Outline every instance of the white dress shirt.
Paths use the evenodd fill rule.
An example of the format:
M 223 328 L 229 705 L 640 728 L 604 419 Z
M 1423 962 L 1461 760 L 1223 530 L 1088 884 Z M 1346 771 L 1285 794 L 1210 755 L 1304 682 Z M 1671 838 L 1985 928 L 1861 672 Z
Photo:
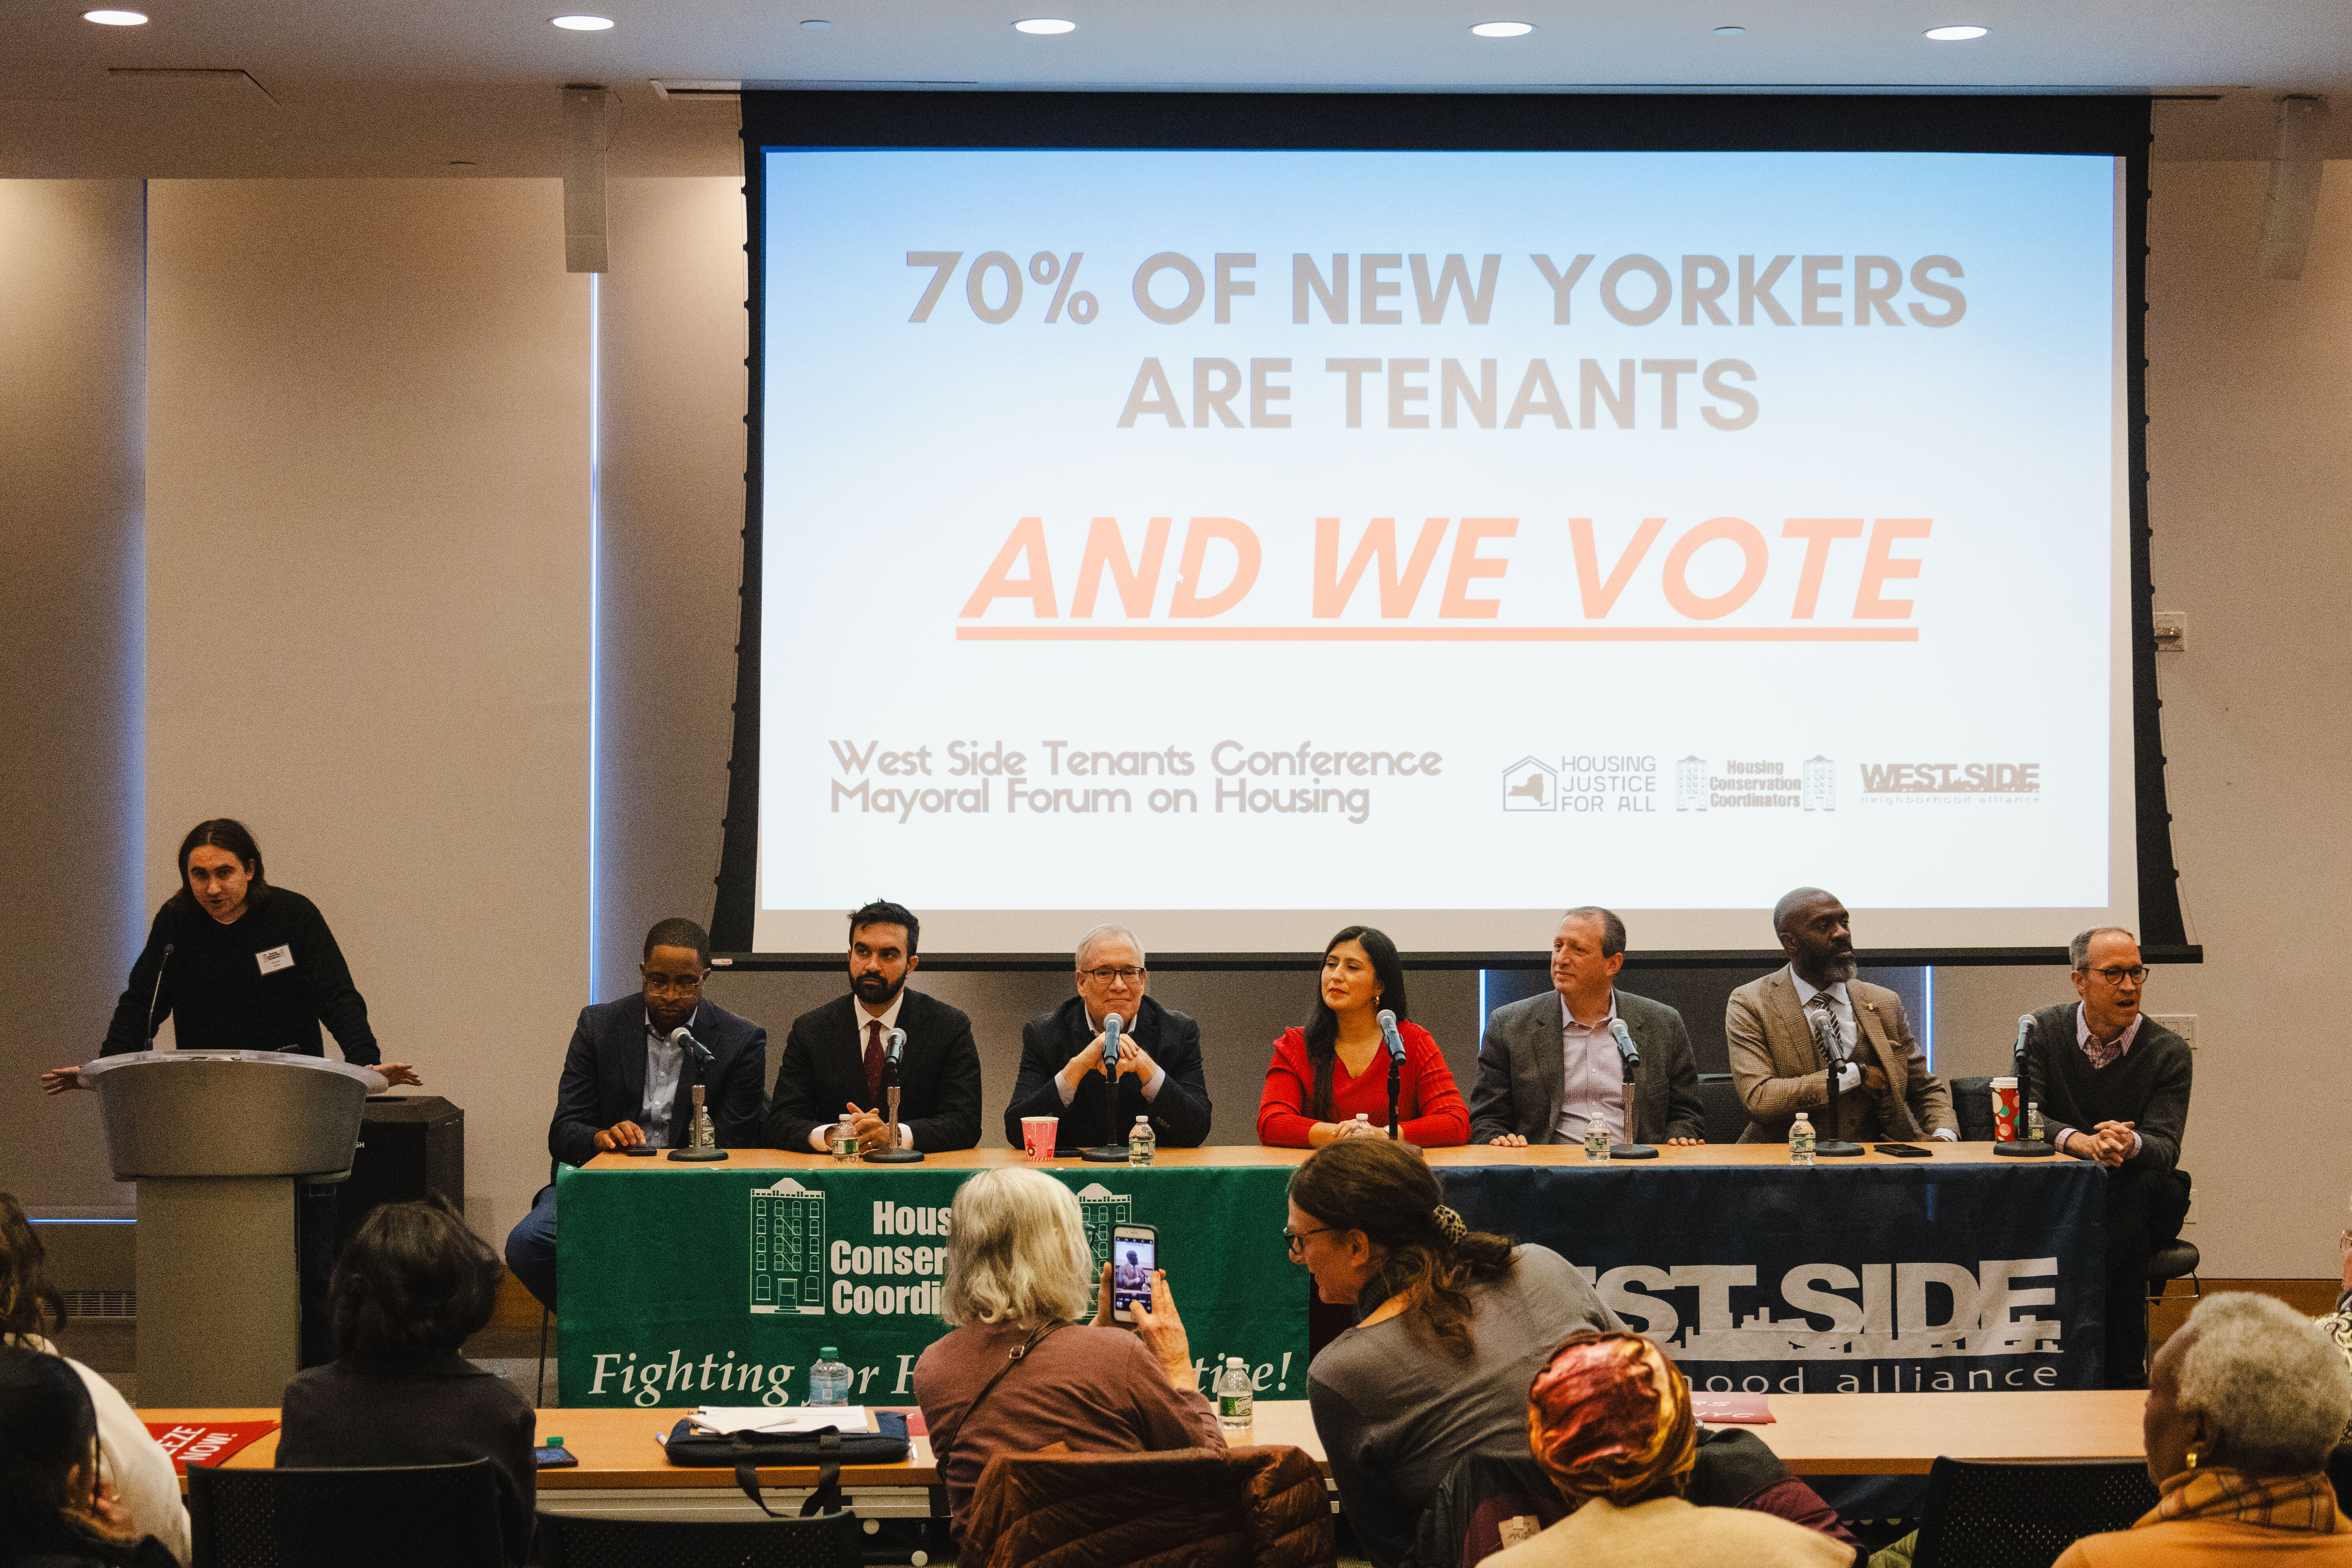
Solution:
M 644 1095 L 639 1120 L 648 1148 L 672 1148 L 670 1121 L 674 1112 L 686 1052 L 654 1026 L 649 1015 L 646 1026 L 646 1061 Z M 698 1004 L 695 1014 L 690 1016 L 685 1026 L 690 1030 L 698 1012 Z
M 1861 1083 L 1861 1069 L 1853 1058 L 1860 1039 L 1857 1021 L 1845 982 L 1836 982 L 1827 988 L 1815 988 L 1790 967 L 1789 973 L 1810 1023 L 1814 995 L 1824 996 L 1827 1011 L 1836 1029 L 1848 1062 L 1838 1078 L 1841 1094 L 1855 1090 Z M 1943 1141 L 1957 1141 L 1957 1133 L 1937 1128 L 1929 1136 Z
M 884 1038 L 896 1028 L 906 994 L 903 984 L 887 1008 L 879 1013 L 872 1012 L 852 993 L 859 1053 L 862 1060 L 870 1024 L 879 1022 Z M 812 1129 L 809 1139 L 812 1147 L 818 1152 L 830 1152 L 832 1130 L 838 1125 L 837 1114 L 835 1123 L 820 1123 Z M 911 1147 L 911 1131 L 906 1123 L 897 1124 L 897 1147 Z M 866 1110 L 880 1110 L 878 1105 Z
M 1147 1103 L 1154 1100 L 1166 1079 L 1165 1069 L 1154 1059 L 1151 1075 L 1142 1083 L 1141 1093 Z M 1066 1108 L 1072 1103 L 1076 1090 L 1064 1081 L 1057 1070 L 1055 1082 L 1061 1102 Z M 1082 1003 L 1090 1029 L 1096 1034 L 1101 1033 L 1102 1021 L 1092 1009 Z M 1132 1025 L 1132 1017 L 1123 1022 L 1123 1039 L 1126 1025 Z
M 1561 1143 L 1582 1143 L 1591 1123 L 1597 1118 L 1616 1142 L 1624 1141 L 1625 1131 L 1623 1067 L 1610 1027 L 1619 1018 L 1612 987 L 1607 1010 L 1600 1020 L 1589 1026 L 1576 1021 L 1563 994 L 1560 998 L 1563 1067 L 1561 1108 L 1556 1131 Z

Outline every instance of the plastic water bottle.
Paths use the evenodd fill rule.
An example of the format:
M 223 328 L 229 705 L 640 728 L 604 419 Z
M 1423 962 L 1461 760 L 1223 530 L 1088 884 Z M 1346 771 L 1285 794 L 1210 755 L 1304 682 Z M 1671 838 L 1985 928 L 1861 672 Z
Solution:
M 1600 1122 L 1596 1117 L 1590 1121 L 1584 1141 L 1584 1152 L 1588 1163 L 1606 1163 L 1609 1159 L 1612 1146 L 1610 1134 L 1605 1125 Z
M 2028 1101 L 2026 1138 L 2032 1142 L 2046 1142 L 2046 1128 L 2038 1102 Z
M 1148 1116 L 1139 1114 L 1130 1131 L 1129 1142 L 1129 1162 L 1132 1166 L 1150 1166 L 1153 1164 L 1156 1153 L 1156 1135 L 1149 1121 Z
M 1816 1133 L 1806 1113 L 1801 1111 L 1796 1116 L 1790 1129 L 1789 1142 L 1790 1164 L 1810 1167 L 1815 1163 Z
M 821 1347 L 819 1359 L 811 1365 L 809 1373 L 810 1390 L 807 1403 L 811 1405 L 848 1405 L 852 1380 L 852 1368 L 836 1360 L 837 1347 Z
M 1247 1445 L 1253 1441 L 1254 1421 L 1254 1380 L 1242 1357 L 1230 1356 L 1215 1382 L 1220 1428 L 1228 1445 Z

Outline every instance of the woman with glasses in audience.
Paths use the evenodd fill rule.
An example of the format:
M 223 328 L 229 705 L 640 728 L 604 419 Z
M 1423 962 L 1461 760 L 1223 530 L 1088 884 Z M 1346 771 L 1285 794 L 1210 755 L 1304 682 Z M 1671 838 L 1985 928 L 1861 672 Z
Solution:
M 1289 1029 L 1276 1040 L 1263 1091 L 1257 1124 L 1262 1144 L 1320 1148 L 1339 1138 L 1387 1134 L 1390 1056 L 1378 1018 L 1382 1010 L 1393 1013 L 1404 1053 L 1396 1106 L 1401 1138 L 1418 1148 L 1457 1146 L 1469 1142 L 1469 1115 L 1447 1064 L 1428 1032 L 1409 1021 L 1403 971 L 1392 941 L 1377 929 L 1351 924 L 1328 942 L 1312 1013 L 1305 1026 Z
M 1384 1139 L 1346 1138 L 1321 1149 L 1303 1164 L 1290 1184 L 1286 1236 L 1292 1258 L 1306 1265 L 1323 1300 L 1352 1304 L 1360 1320 L 1317 1353 L 1309 1368 L 1309 1405 L 1339 1493 L 1342 1512 L 1375 1568 L 1394 1568 L 1409 1552 L 1421 1513 L 1458 1461 L 1475 1452 L 1525 1441 L 1528 1388 L 1555 1345 L 1580 1327 L 1620 1332 L 1624 1327 L 1568 1260 L 1546 1248 L 1470 1229 L 1445 1202 L 1438 1179 L 1413 1148 Z
M 65 1356 L 48 1336 L 62 1332 L 65 1325 L 64 1299 L 47 1276 L 44 1245 L 14 1195 L 0 1192 L 0 1344 L 54 1358 L 81 1382 L 96 1424 L 97 1468 L 91 1479 L 96 1494 L 132 1533 L 131 1539 L 152 1535 L 172 1556 L 185 1563 L 191 1551 L 189 1522 L 172 1461 L 121 1393 L 90 1367 Z
M 143 1533 L 106 1479 L 99 1421 L 89 1392 L 73 1365 L 53 1355 L 19 1348 L 0 1347 L 0 1568 L 174 1568 L 173 1554 L 151 1534 Z
M 2274 1298 L 2233 1292 L 2206 1298 L 2153 1359 L 2143 1422 L 2147 1474 L 2159 1489 L 2160 1502 L 2126 1531 L 2084 1537 L 2061 1554 L 2053 1568 L 2213 1568 L 2255 1561 L 2311 1566 L 2352 1564 L 2352 1523 L 2340 1512 L 2325 1467 L 2352 1413 L 2352 1373 L 2326 1333 Z
M 385 1205 L 369 1215 L 338 1260 L 330 1296 L 340 1360 L 299 1373 L 285 1389 L 276 1463 L 280 1468 L 336 1468 L 449 1464 L 488 1458 L 498 1480 L 504 1552 L 510 1563 L 522 1563 L 530 1546 L 535 1502 L 535 1411 L 503 1377 L 462 1357 L 461 1346 L 489 1321 L 502 1269 L 497 1257 L 438 1194 L 425 1201 Z
M 1163 1271 L 1154 1273 L 1150 1305 L 1134 1304 L 1135 1331 L 1117 1325 L 1112 1316 L 1109 1266 L 1097 1275 L 1076 1198 L 1064 1184 L 1031 1168 L 1013 1167 L 983 1172 L 962 1184 L 953 1200 L 940 1313 L 954 1329 L 925 1350 L 914 1371 L 914 1392 L 928 1426 L 936 1466 L 947 1489 L 952 1531 L 961 1540 L 975 1485 L 989 1458 L 999 1452 L 1031 1452 L 1060 1442 L 1081 1453 L 1124 1453 L 1225 1447 L 1214 1410 L 1198 1388 L 1192 1352 Z

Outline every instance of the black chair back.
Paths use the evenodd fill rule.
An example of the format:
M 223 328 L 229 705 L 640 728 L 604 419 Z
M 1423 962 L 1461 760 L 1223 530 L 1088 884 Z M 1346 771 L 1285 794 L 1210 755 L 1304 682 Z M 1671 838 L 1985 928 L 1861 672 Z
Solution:
M 261 1469 L 222 1469 L 191 1464 L 187 1468 L 194 1568 L 504 1568 L 496 1477 L 488 1459 L 465 1463 L 413 1467 Z
M 2006 1464 L 1964 1462 L 1938 1457 L 1931 1471 L 1913 1568 L 2047 1568 L 2071 1543 L 2086 1535 L 2125 1530 L 2156 1505 L 2158 1496 L 2141 1462 L 2073 1464 Z
M 546 1568 L 860 1568 L 862 1524 L 855 1513 L 845 1510 L 813 1517 L 745 1521 L 646 1521 L 539 1513 L 536 1552 Z
M 1732 1078 L 1727 1074 L 1700 1074 L 1698 1081 L 1698 1094 L 1705 1112 L 1704 1135 L 1709 1143 L 1737 1142 L 1749 1123 L 1746 1110 L 1737 1092 Z
M 2330 1453 L 2326 1467 L 2326 1472 L 2336 1495 L 2339 1510 L 2352 1517 L 2352 1445 L 2340 1445 Z
M 1951 1079 L 1948 1086 L 1961 1142 L 1980 1142 L 1996 1141 L 1996 1125 L 1990 1097 L 1991 1079 L 1989 1076 Z

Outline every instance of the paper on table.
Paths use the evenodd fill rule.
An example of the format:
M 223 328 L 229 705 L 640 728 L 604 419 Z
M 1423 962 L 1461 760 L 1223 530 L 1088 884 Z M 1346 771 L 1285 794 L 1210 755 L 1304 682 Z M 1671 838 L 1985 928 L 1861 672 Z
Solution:
M 725 1436 L 743 1432 L 782 1434 L 816 1432 L 831 1426 L 846 1432 L 864 1432 L 869 1428 L 866 1406 L 751 1407 L 699 1407 L 690 1416 L 696 1426 Z
M 1704 1393 L 1693 1391 L 1691 1398 L 1695 1416 L 1701 1424 L 1777 1424 L 1770 1412 L 1767 1394 L 1752 1393 Z

